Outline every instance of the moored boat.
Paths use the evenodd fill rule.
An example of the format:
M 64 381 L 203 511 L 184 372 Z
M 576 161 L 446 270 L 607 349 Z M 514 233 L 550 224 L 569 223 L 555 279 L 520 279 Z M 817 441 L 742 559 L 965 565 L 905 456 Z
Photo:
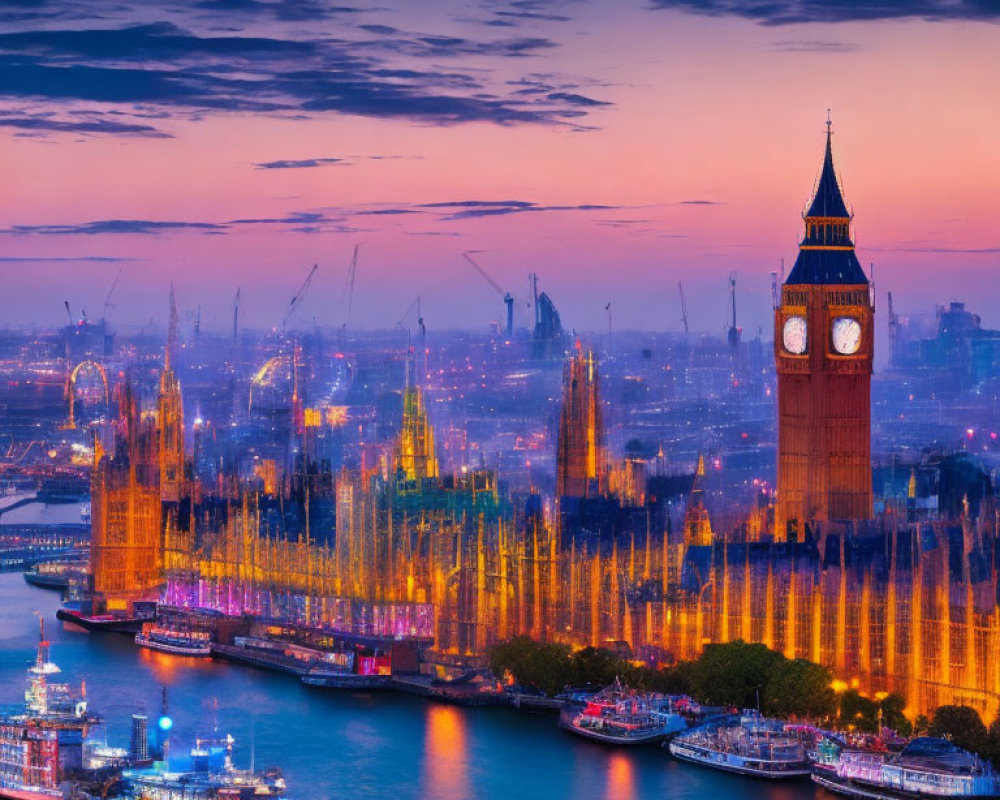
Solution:
M 625 688 L 617 679 L 614 684 L 589 697 L 582 706 L 574 705 L 562 710 L 560 717 L 560 725 L 567 730 L 580 736 L 604 743 L 618 745 L 636 745 L 656 742 L 672 736 L 686 729 L 687 725 L 683 717 L 676 712 L 669 698 L 653 693 L 642 694 Z
M 812 772 L 802 732 L 779 721 L 765 718 L 756 712 L 745 712 L 741 715 L 728 715 L 711 720 L 696 728 L 675 737 L 669 744 L 669 752 L 678 759 L 732 773 L 769 779 L 787 779 L 808 777 Z
M 146 623 L 140 632 L 136 634 L 135 641 L 137 645 L 162 652 L 178 655 L 197 657 L 208 657 L 212 655 L 210 636 L 207 632 L 179 629 L 175 629 L 154 623 Z
M 61 620 L 94 632 L 104 631 L 129 634 L 133 635 L 139 632 L 144 624 L 154 619 L 156 612 L 156 603 L 134 603 L 133 613 L 129 615 L 118 613 L 88 614 L 83 611 L 68 604 L 56 612 L 57 619 Z
M 171 768 L 171 763 L 158 762 L 151 768 L 127 770 L 122 775 L 132 797 L 163 800 L 277 800 L 285 796 L 286 784 L 279 770 L 257 771 L 236 768 L 233 761 L 233 736 L 226 736 L 219 739 L 198 739 L 190 754 L 188 769 Z
M 918 737 L 910 742 L 900 753 L 850 749 L 826 739 L 813 752 L 813 781 L 831 792 L 861 800 L 910 800 L 933 797 L 1000 798 L 1000 777 L 986 761 L 947 740 L 927 737 Z
M 69 560 L 46 562 L 40 562 L 24 572 L 24 578 L 27 583 L 42 588 L 63 591 L 67 590 L 72 579 L 80 579 L 86 572 L 86 563 L 76 559 Z

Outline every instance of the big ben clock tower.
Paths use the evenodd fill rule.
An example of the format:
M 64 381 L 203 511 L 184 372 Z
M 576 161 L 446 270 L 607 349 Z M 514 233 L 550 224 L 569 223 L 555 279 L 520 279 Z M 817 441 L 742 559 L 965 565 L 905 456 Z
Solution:
M 804 216 L 805 233 L 795 265 L 782 287 L 781 302 L 775 313 L 775 355 L 778 384 L 778 450 L 776 539 L 801 537 L 804 523 L 811 520 L 842 520 L 869 519 L 872 515 L 870 448 L 870 386 L 873 357 L 873 310 L 869 282 L 855 254 L 850 232 L 852 216 L 844 201 L 833 164 L 829 121 L 823 169 L 811 204 Z

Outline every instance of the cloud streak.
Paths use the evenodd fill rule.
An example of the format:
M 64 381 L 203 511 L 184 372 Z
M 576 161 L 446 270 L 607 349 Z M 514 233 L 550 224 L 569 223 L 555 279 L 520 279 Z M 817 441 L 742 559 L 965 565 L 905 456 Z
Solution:
M 510 200 L 504 201 L 491 201 L 465 200 L 422 204 L 417 207 L 431 209 L 457 209 L 441 217 L 442 220 L 458 220 L 487 217 L 491 217 L 522 213 L 554 212 L 563 211 L 603 211 L 624 208 L 620 206 L 593 204 L 563 205 L 541 205 L 535 202 Z
M 267 162 L 258 162 L 253 165 L 258 169 L 270 170 L 283 169 L 292 169 L 311 168 L 334 165 L 346 165 L 346 162 L 340 158 L 310 158 L 312 159 L 288 160 L 278 160 Z
M 827 23 L 915 18 L 931 21 L 961 20 L 976 21 L 1000 21 L 1000 6 L 993 2 L 978 0 L 842 0 L 838 2 L 823 0 L 770 0 L 766 2 L 751 0 L 651 0 L 650 7 L 656 9 L 670 9 L 711 16 L 735 16 L 751 20 L 763 25 L 776 26 L 804 23 Z
M 65 257 L 25 257 L 7 256 L 5 257 L 0 257 L 0 263 L 113 263 L 119 263 L 139 261 L 143 259 L 127 257 L 95 256 Z

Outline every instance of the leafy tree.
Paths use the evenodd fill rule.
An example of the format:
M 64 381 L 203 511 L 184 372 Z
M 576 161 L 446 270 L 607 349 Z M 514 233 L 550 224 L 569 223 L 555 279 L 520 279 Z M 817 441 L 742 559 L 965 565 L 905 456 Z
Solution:
M 731 705 L 741 708 L 755 707 L 764 694 L 767 682 L 773 670 L 785 657 L 761 644 L 749 644 L 739 639 L 728 643 L 707 645 L 695 663 L 692 678 L 692 686 L 697 697 L 711 705 Z
M 633 666 L 623 661 L 607 649 L 590 647 L 586 647 L 572 654 L 571 659 L 574 676 L 573 685 L 582 685 L 605 686 L 613 682 L 616 677 L 621 677 L 624 681 L 627 676 L 621 673 L 631 671 Z
M 519 636 L 507 642 L 496 645 L 490 653 L 490 667 L 494 674 L 500 676 L 509 671 L 521 685 L 551 695 L 556 694 L 573 681 L 574 675 L 569 646 L 551 643 L 538 643 L 526 636 Z
M 913 725 L 913 735 L 926 735 L 930 728 L 930 720 L 926 715 L 920 714 L 915 719 Z
M 831 716 L 836 706 L 836 697 L 831 687 L 832 675 L 825 667 L 804 659 L 783 660 L 775 664 L 768 679 L 762 698 L 764 707 L 767 713 L 782 717 L 806 717 L 816 719 Z
M 956 705 L 943 705 L 934 710 L 929 732 L 931 736 L 948 737 L 959 747 L 977 753 L 986 753 L 988 749 L 988 732 L 978 713 L 972 707 Z
M 913 733 L 913 726 L 903 712 L 906 704 L 905 698 L 901 693 L 895 692 L 885 697 L 880 703 L 883 725 L 894 730 L 902 736 L 907 737 Z
M 694 695 L 694 677 L 697 666 L 695 661 L 680 661 L 672 666 L 653 672 L 651 689 L 667 694 Z
M 849 689 L 840 696 L 839 705 L 839 720 L 844 725 L 852 725 L 859 730 L 872 733 L 876 732 L 878 716 L 878 705 L 875 701 L 863 696 L 856 689 Z
M 988 729 L 986 752 L 982 754 L 994 763 L 995 766 L 1000 766 L 1000 716 L 991 723 Z

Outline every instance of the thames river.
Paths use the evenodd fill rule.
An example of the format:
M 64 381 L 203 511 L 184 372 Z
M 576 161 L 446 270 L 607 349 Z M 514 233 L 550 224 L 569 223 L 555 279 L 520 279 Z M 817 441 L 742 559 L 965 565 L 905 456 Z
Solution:
M 253 748 L 257 767 L 278 766 L 285 772 L 291 800 L 366 798 L 456 800 L 514 800 L 520 798 L 646 800 L 709 800 L 752 797 L 770 800 L 804 800 L 815 796 L 809 781 L 778 786 L 677 763 L 657 746 L 626 752 L 579 740 L 558 728 L 554 715 L 521 713 L 510 709 L 463 709 L 394 693 L 350 694 L 311 689 L 288 677 L 223 663 L 158 654 L 138 648 L 123 634 L 91 634 L 62 626 L 55 618 L 59 594 L 28 586 L 20 573 L 0 574 L 0 706 L 22 702 L 25 670 L 35 655 L 39 612 L 45 619 L 52 657 L 69 682 L 85 681 L 89 706 L 107 722 L 97 733 L 111 744 L 127 745 L 131 713 L 143 706 L 154 720 L 159 715 L 161 687 L 167 687 L 170 717 L 174 720 L 171 748 L 188 748 L 197 734 L 231 733 L 236 739 L 238 765 L 248 766 Z

